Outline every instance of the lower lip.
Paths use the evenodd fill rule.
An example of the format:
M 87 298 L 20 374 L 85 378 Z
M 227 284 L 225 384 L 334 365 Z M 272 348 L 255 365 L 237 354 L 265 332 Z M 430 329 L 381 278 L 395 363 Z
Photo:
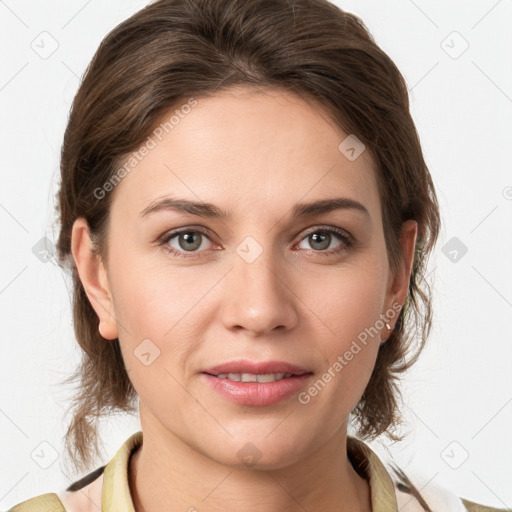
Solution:
M 212 388 L 224 397 L 238 404 L 250 406 L 269 406 L 277 403 L 295 394 L 302 388 L 312 375 L 311 373 L 285 378 L 278 381 L 264 383 L 233 381 L 229 379 L 221 379 L 205 373 L 202 373 L 203 378 Z

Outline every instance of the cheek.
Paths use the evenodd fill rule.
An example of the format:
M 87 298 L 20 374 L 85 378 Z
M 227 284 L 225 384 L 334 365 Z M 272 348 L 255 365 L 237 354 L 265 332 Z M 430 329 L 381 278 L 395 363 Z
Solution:
M 180 318 L 184 317 L 201 295 L 202 288 L 201 280 L 193 277 L 192 272 L 187 273 L 180 269 L 166 264 L 166 255 L 164 250 L 154 248 L 154 252 L 140 253 L 136 250 L 128 250 L 123 254 L 116 254 L 116 264 L 112 266 L 113 270 L 111 278 L 116 318 L 123 324 L 133 337 L 149 337 L 153 336 L 158 339 L 162 339 Z
M 323 320 L 322 324 L 336 341 L 334 345 L 341 349 L 348 342 L 375 324 L 384 310 L 387 276 L 386 272 L 378 262 L 367 259 L 363 262 L 341 268 L 320 279 L 309 278 L 304 291 L 305 302 L 311 309 L 314 315 Z M 375 334 L 372 329 L 371 334 Z
M 119 340 L 125 366 L 138 395 L 154 410 L 173 410 L 187 398 L 178 382 L 187 365 L 188 354 L 196 348 L 190 340 L 195 339 L 189 329 L 196 325 L 193 321 L 193 306 L 202 288 L 197 281 L 188 282 L 184 278 L 178 279 L 180 272 L 171 272 L 163 264 L 158 268 L 147 264 L 148 258 L 132 258 L 116 266 L 111 280 L 115 306 L 115 313 L 119 328 Z M 158 389 L 162 392 L 155 394 L 154 389 Z M 203 290 L 199 297 L 205 294 Z
M 328 279 L 308 279 L 307 302 L 314 315 L 321 320 L 318 332 L 324 333 L 317 341 L 317 347 L 321 350 L 324 367 L 320 377 L 319 390 L 325 383 L 330 389 L 331 399 L 337 403 L 345 403 L 349 408 L 347 413 L 355 406 L 366 386 L 372 372 L 380 345 L 382 325 L 379 321 L 384 305 L 387 274 L 377 258 L 369 258 L 364 261 L 333 272 Z
M 195 350 L 202 337 L 198 334 L 203 316 L 201 299 L 218 280 L 218 276 L 212 276 L 204 272 L 199 272 L 198 267 L 174 268 L 165 264 L 165 253 L 159 256 L 138 255 L 135 251 L 128 255 L 128 250 L 126 256 L 118 258 L 116 265 L 112 265 L 111 283 L 114 300 L 115 315 L 119 328 L 119 337 L 126 366 L 138 374 L 141 370 L 141 354 L 149 352 L 151 358 L 156 357 L 151 364 L 151 374 L 159 373 L 165 377 L 164 368 L 175 373 L 175 368 L 186 368 L 189 353 Z

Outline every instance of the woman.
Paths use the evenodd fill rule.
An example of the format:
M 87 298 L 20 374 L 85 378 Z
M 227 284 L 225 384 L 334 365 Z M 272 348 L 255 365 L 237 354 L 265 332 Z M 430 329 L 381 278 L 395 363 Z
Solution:
M 49 493 L 26 500 L 10 510 L 110 511 L 211 510 L 296 511 L 498 510 L 471 502 L 446 489 L 424 492 L 396 465 L 385 463 L 362 441 L 391 433 L 400 423 L 396 377 L 414 363 L 427 340 L 431 323 L 430 287 L 421 280 L 440 228 L 438 202 L 409 110 L 407 88 L 399 71 L 357 18 L 322 0 L 281 1 L 161 0 L 147 6 L 113 30 L 101 44 L 88 69 L 74 101 L 63 144 L 61 164 L 59 261 L 74 277 L 74 330 L 84 353 L 78 376 L 81 386 L 66 441 L 76 467 L 89 473 L 60 493 Z M 128 438 L 109 463 L 90 471 L 97 442 L 96 419 L 111 409 L 133 412 L 138 405 L 142 430 Z M 358 437 L 347 435 L 349 420 L 358 423 Z M 416 334 L 420 344 L 410 357 Z

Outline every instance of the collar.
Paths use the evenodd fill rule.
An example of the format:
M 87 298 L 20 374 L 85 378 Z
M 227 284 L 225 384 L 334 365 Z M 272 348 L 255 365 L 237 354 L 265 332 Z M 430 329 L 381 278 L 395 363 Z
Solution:
M 357 471 L 369 481 L 371 494 L 372 510 L 376 512 L 397 512 L 398 510 L 395 492 L 395 485 L 384 465 L 379 458 L 363 441 L 347 434 L 347 452 L 350 460 Z M 116 512 L 120 510 L 127 512 L 135 512 L 129 487 L 128 474 L 129 460 L 133 451 L 143 443 L 143 431 L 138 431 L 129 437 L 106 466 L 104 472 L 102 496 L 102 511 L 107 512 Z
M 373 450 L 363 441 L 351 435 L 347 435 L 347 456 L 358 473 L 369 481 L 372 507 L 372 512 L 398 512 L 397 500 L 395 490 L 395 483 L 389 474 L 384 464 Z

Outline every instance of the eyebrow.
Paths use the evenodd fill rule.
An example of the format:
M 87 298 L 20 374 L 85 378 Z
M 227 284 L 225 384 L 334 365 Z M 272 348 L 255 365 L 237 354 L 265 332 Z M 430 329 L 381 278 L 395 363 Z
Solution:
M 139 213 L 140 217 L 145 217 L 153 213 L 163 211 L 172 210 L 197 216 L 209 218 L 227 219 L 231 216 L 228 212 L 210 203 L 202 202 L 198 202 L 170 197 L 165 197 L 154 202 Z M 292 209 L 292 216 L 296 218 L 311 217 L 342 209 L 350 209 L 362 212 L 366 217 L 370 218 L 369 212 L 364 205 L 353 199 L 345 197 L 338 197 L 336 198 L 324 199 L 306 203 L 297 203 Z

